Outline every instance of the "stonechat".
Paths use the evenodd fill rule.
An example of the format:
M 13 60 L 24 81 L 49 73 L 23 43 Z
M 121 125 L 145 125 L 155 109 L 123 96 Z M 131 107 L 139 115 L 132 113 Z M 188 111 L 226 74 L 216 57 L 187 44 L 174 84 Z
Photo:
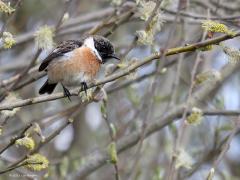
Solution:
M 46 71 L 48 78 L 47 80 L 39 90 L 39 94 L 43 94 L 46 93 L 51 94 L 54 90 L 57 84 L 61 82 L 65 96 L 70 97 L 70 91 L 65 87 L 70 86 L 81 86 L 86 93 L 87 88 L 87 84 L 93 81 L 97 74 L 102 64 L 103 64 L 112 58 L 119 60 L 119 58 L 115 55 L 114 48 L 113 44 L 109 40 L 101 36 L 95 35 L 93 36 L 89 36 L 81 40 L 68 40 L 63 42 L 58 46 L 44 59 L 39 68 L 39 71 Z

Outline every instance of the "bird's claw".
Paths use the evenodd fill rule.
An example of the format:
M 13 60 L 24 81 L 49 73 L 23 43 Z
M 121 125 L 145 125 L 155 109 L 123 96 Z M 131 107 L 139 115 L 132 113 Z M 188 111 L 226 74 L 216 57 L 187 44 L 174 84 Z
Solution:
M 71 101 L 71 97 L 70 99 L 71 94 L 67 88 L 63 85 L 62 86 L 64 91 L 64 95 L 70 100 L 68 101 Z

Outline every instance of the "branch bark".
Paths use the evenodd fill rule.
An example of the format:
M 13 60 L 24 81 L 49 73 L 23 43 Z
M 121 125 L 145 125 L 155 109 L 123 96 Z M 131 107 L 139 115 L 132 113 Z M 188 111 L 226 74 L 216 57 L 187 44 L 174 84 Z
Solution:
M 130 66 L 99 81 L 89 86 L 89 88 L 92 88 L 96 86 L 105 84 L 113 81 L 129 74 L 133 71 L 144 65 L 149 63 L 160 58 L 162 54 L 160 53 L 162 52 L 158 52 L 147 57 L 145 59 L 135 63 Z M 200 42 L 185 46 L 181 47 L 173 48 L 168 49 L 164 55 L 167 56 L 187 52 L 192 52 L 202 47 L 209 46 L 207 45 L 217 44 L 223 41 L 234 38 L 240 36 L 240 31 L 233 36 L 227 35 L 220 36 L 213 39 Z M 20 107 L 35 104 L 58 99 L 65 97 L 63 93 L 55 93 L 55 94 L 26 99 L 11 103 L 3 104 L 0 105 L 0 111 L 5 110 L 11 110 L 17 107 Z M 70 92 L 72 96 L 77 96 L 80 89 L 76 88 L 70 91 Z

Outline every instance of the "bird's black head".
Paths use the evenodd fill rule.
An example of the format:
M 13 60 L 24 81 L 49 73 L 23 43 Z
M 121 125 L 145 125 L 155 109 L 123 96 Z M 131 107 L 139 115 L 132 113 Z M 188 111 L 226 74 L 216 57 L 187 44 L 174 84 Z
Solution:
M 111 58 L 113 58 L 119 60 L 121 60 L 115 55 L 114 48 L 114 47 L 110 41 L 106 38 L 101 36 L 95 35 L 94 37 L 93 35 L 94 45 L 95 47 L 101 57 L 102 61 L 102 63 L 104 63 Z

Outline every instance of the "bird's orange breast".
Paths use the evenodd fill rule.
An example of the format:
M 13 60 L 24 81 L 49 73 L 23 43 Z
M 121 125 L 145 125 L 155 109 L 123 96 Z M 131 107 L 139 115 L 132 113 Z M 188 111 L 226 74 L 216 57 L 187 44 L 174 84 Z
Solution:
M 89 77 L 89 79 L 93 79 L 96 75 L 99 70 L 100 66 L 100 62 L 97 58 L 95 54 L 91 50 L 90 48 L 86 47 L 80 47 L 67 54 L 67 56 L 63 56 L 60 60 L 56 60 L 51 63 L 48 68 L 48 77 L 50 81 L 55 82 L 59 82 L 63 81 L 71 76 L 75 77 L 74 76 L 80 74 L 78 73 L 82 73 Z
M 79 70 L 92 75 L 95 76 L 96 74 L 99 70 L 100 66 L 100 62 L 97 57 L 91 50 L 90 48 L 86 47 L 81 47 L 83 48 L 79 48 L 73 51 L 73 56 L 72 61 L 75 62 L 76 62 L 76 70 Z

